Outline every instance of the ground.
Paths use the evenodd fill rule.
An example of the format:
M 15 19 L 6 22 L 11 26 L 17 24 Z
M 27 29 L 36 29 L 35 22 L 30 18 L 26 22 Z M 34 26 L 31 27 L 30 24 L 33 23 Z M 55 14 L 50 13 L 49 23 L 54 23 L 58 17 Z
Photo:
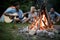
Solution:
M 48 37 L 38 37 L 34 35 L 35 36 L 28 36 L 24 34 L 22 34 L 20 33 L 19 35 L 18 30 L 17 28 L 26 27 L 31 24 L 27 23 L 23 23 L 25 24 L 19 23 L 16 24 L 12 23 L 0 23 L 0 40 L 46 40 L 44 39 L 49 40 L 60 40 L 60 33 L 58 36 L 58 33 L 54 39 L 52 39 Z M 57 23 L 56 22 L 56 24 L 57 24 Z

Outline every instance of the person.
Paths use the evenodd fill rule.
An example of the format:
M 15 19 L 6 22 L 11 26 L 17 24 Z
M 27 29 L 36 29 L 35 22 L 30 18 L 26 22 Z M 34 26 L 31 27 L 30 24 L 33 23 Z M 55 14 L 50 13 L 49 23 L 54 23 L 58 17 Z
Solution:
M 51 8 L 49 13 L 50 15 L 51 21 L 54 23 L 58 21 L 59 21 L 60 17 L 59 19 L 60 15 L 60 14 L 55 11 L 54 8 Z
M 33 22 L 35 17 L 37 17 L 37 12 L 35 12 L 36 8 L 35 10 L 35 6 L 31 6 L 30 11 L 26 13 L 28 13 L 29 24 L 30 23 L 32 23 Z
M 18 14 L 18 18 L 12 20 L 14 21 L 14 20 L 22 22 L 24 21 L 24 19 L 23 14 L 24 16 L 22 9 L 21 11 L 19 2 L 15 2 L 12 6 L 8 7 L 4 13 L 4 15 L 10 14 L 12 15 L 8 15 L 8 16 L 12 16 L 14 15 L 11 14 L 16 13 Z
M 0 22 L 4 22 L 4 17 L 3 14 L 0 18 Z

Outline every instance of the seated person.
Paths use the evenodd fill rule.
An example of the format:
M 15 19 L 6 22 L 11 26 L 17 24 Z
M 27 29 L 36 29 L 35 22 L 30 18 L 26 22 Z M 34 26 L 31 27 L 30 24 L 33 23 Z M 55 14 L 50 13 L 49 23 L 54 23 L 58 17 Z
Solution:
M 13 15 L 11 14 L 16 13 L 18 14 L 18 18 L 12 20 L 14 21 L 14 20 L 23 22 L 24 18 L 23 15 L 24 15 L 21 9 L 19 9 L 20 5 L 19 2 L 14 3 L 12 6 L 11 6 L 8 8 L 7 9 L 4 13 L 4 15 L 6 15 L 13 17 Z M 9 15 L 9 14 L 10 14 L 11 15 Z
M 31 6 L 31 8 L 29 12 L 27 12 L 28 14 L 28 19 L 29 23 L 32 23 L 34 21 L 34 17 L 37 17 L 37 12 L 34 11 L 36 10 L 34 6 Z
M 4 22 L 4 16 L 2 15 L 0 15 L 0 22 Z
M 51 21 L 54 23 L 58 21 L 59 21 L 60 14 L 55 11 L 54 12 L 54 8 L 51 8 L 49 13 L 50 15 Z

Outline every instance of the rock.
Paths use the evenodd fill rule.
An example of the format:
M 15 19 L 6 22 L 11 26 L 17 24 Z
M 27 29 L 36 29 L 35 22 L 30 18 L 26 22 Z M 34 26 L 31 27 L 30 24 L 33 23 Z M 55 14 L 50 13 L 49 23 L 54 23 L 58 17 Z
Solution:
M 23 32 L 23 29 L 22 28 L 18 28 L 18 32 L 21 33 Z
M 48 36 L 51 38 L 54 38 L 54 34 L 55 36 L 54 32 L 48 32 Z
M 48 33 L 48 31 L 44 30 L 43 29 L 43 33 Z
M 19 27 L 18 32 L 23 33 L 28 31 L 28 26 L 25 28 L 20 28 Z
M 44 31 L 40 30 L 37 30 L 36 33 L 38 34 Z
M 57 34 L 58 34 L 58 30 L 54 29 L 53 32 Z
M 47 31 L 43 30 L 37 30 L 37 35 L 40 36 L 45 36 L 47 33 Z
M 28 30 L 28 26 L 25 28 L 23 28 L 23 32 L 27 32 Z
M 36 32 L 36 30 L 29 30 L 29 33 L 30 35 L 34 35 Z
M 59 32 L 56 30 L 49 31 L 51 30 L 48 31 L 44 30 L 30 30 L 29 31 L 28 26 L 25 28 L 20 28 L 18 29 L 20 33 L 22 33 L 26 35 L 31 35 L 32 36 L 33 34 L 33 37 L 35 33 L 37 35 L 35 36 L 43 37 L 47 37 L 54 38 L 55 34 Z M 27 31 L 28 31 L 28 32 L 27 33 Z

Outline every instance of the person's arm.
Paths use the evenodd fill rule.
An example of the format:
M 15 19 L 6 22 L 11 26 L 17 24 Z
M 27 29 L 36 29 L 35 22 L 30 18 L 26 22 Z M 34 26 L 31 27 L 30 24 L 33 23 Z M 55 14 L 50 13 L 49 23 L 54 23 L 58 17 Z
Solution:
M 54 13 L 57 15 L 56 20 L 57 23 L 60 19 L 60 14 L 56 12 Z
M 56 12 L 55 13 L 56 15 L 60 17 L 60 14 Z
M 23 17 L 24 16 L 29 13 L 23 13 Z
M 3 13 L 3 15 L 8 16 L 12 16 L 10 17 L 15 16 L 13 14 L 9 13 Z
M 14 16 L 10 13 L 12 13 L 12 8 L 7 8 L 7 9 L 3 14 L 7 16 Z
M 8 13 L 3 13 L 4 15 L 9 16 Z

